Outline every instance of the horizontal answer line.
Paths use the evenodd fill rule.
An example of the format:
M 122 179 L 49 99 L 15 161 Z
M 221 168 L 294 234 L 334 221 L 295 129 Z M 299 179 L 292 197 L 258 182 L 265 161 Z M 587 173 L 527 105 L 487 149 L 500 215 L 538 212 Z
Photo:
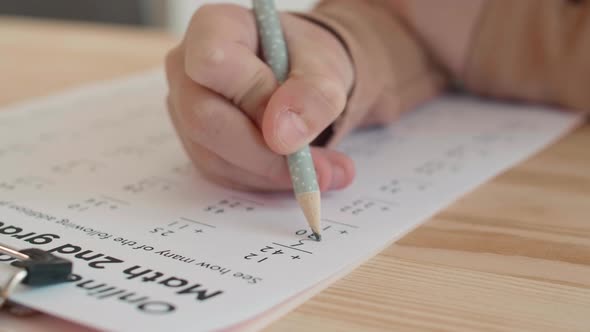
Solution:
M 286 248 L 299 251 L 309 254 L 311 254 L 313 253 L 305 250 L 292 247 L 288 246 L 273 242 L 272 244 L 280 246 Z
M 186 221 L 198 224 L 209 227 L 214 228 L 216 228 L 216 226 L 208 224 L 194 220 L 184 217 L 180 217 L 180 219 Z
M 322 221 L 329 222 L 329 223 L 333 223 L 341 225 L 346 226 L 357 229 L 359 226 L 349 224 L 335 221 L 328 219 L 322 219 Z

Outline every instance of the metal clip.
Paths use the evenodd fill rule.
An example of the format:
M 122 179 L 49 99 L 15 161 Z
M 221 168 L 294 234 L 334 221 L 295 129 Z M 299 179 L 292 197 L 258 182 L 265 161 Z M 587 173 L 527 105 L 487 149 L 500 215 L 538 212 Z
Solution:
M 0 288 L 0 308 L 2 308 L 4 304 L 9 298 L 10 295 L 17 286 L 22 283 L 25 278 L 27 277 L 28 273 L 26 269 L 21 269 L 12 275 L 6 284 Z M 5 254 L 13 258 L 21 260 L 28 260 L 29 256 L 13 249 L 0 244 L 0 254 Z
M 22 269 L 15 273 L 9 280 L 0 290 L 0 309 L 4 304 L 8 300 L 10 295 L 17 286 L 26 278 L 28 273 L 26 270 Z
M 8 301 L 9 297 L 16 287 L 21 283 L 33 286 L 38 286 L 49 285 L 67 281 L 72 271 L 72 263 L 69 261 L 42 250 L 34 248 L 19 251 L 9 247 L 0 244 L 0 254 L 5 254 L 19 260 L 11 264 L 19 269 L 0 290 L 0 309 Z

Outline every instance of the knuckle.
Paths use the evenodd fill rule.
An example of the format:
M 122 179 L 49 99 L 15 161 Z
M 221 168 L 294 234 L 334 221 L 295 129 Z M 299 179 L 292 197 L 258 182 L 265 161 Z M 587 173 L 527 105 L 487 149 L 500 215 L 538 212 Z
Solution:
M 197 45 L 192 45 L 191 57 L 186 57 L 184 63 L 186 74 L 194 81 L 201 84 L 207 84 L 207 78 L 215 73 L 215 69 L 222 65 L 226 57 L 224 50 L 218 45 L 211 41 L 203 41 Z
M 201 69 L 205 66 L 212 66 L 221 65 L 225 57 L 225 52 L 220 46 L 215 43 L 211 41 L 206 41 L 199 45 L 195 56 L 197 61 L 193 61 L 189 62 L 190 64 L 201 65 Z
M 220 44 L 222 42 L 211 36 L 211 31 L 215 31 L 225 25 L 226 15 L 224 12 L 224 5 L 212 4 L 204 4 L 193 15 L 189 24 L 185 38 L 188 42 L 186 43 L 187 55 L 184 59 L 184 68 L 187 75 L 197 83 L 205 84 L 208 77 L 214 74 L 216 69 L 223 63 L 226 57 L 226 53 Z

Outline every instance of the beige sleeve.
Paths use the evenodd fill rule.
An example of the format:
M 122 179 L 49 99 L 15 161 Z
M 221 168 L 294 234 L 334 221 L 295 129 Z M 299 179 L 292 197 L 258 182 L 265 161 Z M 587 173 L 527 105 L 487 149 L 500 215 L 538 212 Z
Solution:
M 555 104 L 578 110 L 590 111 L 590 1 L 578 0 L 520 0 L 516 1 L 488 0 L 480 15 L 479 22 L 472 39 L 466 67 L 461 78 L 467 89 L 478 94 L 496 97 Z
M 386 123 L 401 113 L 434 96 L 446 85 L 446 78 L 431 59 L 419 42 L 400 21 L 387 1 L 377 0 L 324 0 L 311 12 L 302 16 L 326 27 L 339 37 L 348 50 L 355 67 L 355 82 L 344 114 L 334 123 L 334 133 L 328 145 L 334 145 L 347 133 L 359 126 Z

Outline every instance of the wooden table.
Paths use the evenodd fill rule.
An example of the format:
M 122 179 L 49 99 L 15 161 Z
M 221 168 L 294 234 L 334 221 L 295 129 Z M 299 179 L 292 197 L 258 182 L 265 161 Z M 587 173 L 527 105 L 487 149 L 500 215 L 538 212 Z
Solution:
M 413 330 L 471 330 L 590 331 L 590 123 L 585 125 L 541 153 L 472 192 L 329 288 L 269 327 L 268 331 L 336 330 L 340 331 Z M 175 39 L 160 32 L 126 28 L 29 20 L 0 17 L 0 104 L 4 105 L 31 97 L 45 95 L 85 82 L 116 77 L 160 64 L 166 51 L 175 43 Z

